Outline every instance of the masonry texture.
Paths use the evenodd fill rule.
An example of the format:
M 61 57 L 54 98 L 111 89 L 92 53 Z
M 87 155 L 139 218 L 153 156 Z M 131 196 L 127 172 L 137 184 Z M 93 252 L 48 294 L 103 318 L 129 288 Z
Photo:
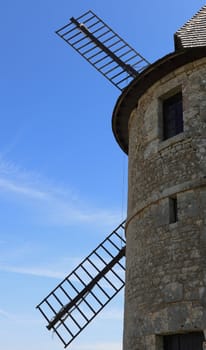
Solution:
M 162 336 L 166 334 L 206 330 L 206 57 L 182 66 L 168 74 L 152 85 L 139 99 L 138 106 L 132 111 L 129 121 L 129 179 L 128 214 L 126 234 L 127 240 L 127 253 L 124 330 L 124 350 L 163 350 Z M 180 91 L 182 92 L 184 129 L 182 133 L 163 141 L 162 127 L 162 100 Z M 178 215 L 178 221 L 174 223 L 169 222 L 169 197 L 177 197 Z

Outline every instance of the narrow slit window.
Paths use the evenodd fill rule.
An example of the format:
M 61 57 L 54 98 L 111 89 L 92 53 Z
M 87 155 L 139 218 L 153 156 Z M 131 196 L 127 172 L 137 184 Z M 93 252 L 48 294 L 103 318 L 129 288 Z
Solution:
M 165 140 L 174 136 L 182 132 L 183 132 L 183 114 L 182 97 L 182 93 L 180 92 L 171 97 L 166 99 L 162 102 L 163 114 L 163 140 Z
M 176 196 L 174 197 L 170 197 L 169 200 L 169 223 L 174 223 L 178 221 L 178 211 L 177 202 L 177 198 Z

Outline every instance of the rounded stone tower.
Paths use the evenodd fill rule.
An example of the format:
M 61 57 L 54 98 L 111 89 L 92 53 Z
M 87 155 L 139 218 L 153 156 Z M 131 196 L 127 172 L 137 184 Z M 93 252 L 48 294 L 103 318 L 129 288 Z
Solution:
M 124 333 L 124 350 L 202 350 L 204 345 L 206 326 L 206 32 L 205 28 L 206 18 L 206 5 L 193 18 L 175 34 L 175 52 L 164 57 L 150 66 L 125 89 L 118 100 L 113 113 L 113 130 L 120 147 L 129 155 L 129 170 L 128 213 L 126 228 L 126 279 Z

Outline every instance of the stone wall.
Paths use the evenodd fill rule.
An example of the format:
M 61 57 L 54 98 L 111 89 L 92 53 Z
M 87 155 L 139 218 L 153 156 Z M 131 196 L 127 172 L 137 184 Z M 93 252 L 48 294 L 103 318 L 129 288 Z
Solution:
M 162 350 L 162 340 L 161 335 L 185 331 L 206 330 L 206 195 L 206 59 L 201 59 L 178 69 L 156 83 L 138 100 L 138 107 L 132 112 L 129 123 L 129 181 L 127 234 L 127 257 L 125 307 L 124 342 L 124 350 Z M 182 91 L 183 103 L 184 132 L 164 141 L 162 139 L 162 100 L 166 97 L 172 95 L 177 91 Z M 169 197 L 176 195 L 178 207 L 178 221 L 174 223 L 169 222 Z

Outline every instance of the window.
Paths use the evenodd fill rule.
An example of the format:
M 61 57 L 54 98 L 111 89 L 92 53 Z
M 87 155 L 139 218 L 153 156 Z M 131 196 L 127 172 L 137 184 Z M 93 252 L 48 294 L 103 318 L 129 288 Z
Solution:
M 169 223 L 174 223 L 178 221 L 178 214 L 177 201 L 177 197 L 175 196 L 169 198 Z
M 166 350 L 202 350 L 203 348 L 204 336 L 203 332 L 192 332 L 194 333 L 179 334 L 164 336 L 163 339 L 164 346 L 163 349 Z
M 174 136 L 182 132 L 183 132 L 183 118 L 182 97 L 182 93 L 180 92 L 164 100 L 162 105 L 163 109 L 163 139 L 165 140 Z

